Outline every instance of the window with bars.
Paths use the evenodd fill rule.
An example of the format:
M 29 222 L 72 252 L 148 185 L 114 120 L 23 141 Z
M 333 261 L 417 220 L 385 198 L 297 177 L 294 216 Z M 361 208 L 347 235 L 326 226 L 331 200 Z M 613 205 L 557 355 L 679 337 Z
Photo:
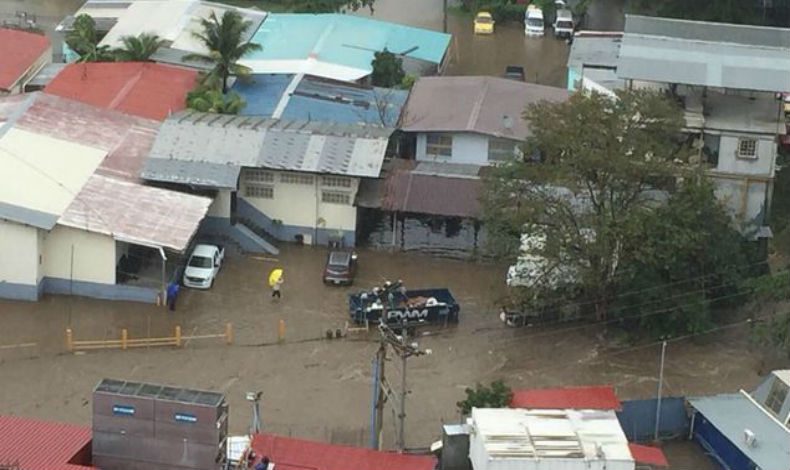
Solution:
M 251 185 L 247 184 L 245 188 L 245 196 L 250 197 L 268 199 L 274 199 L 274 189 L 272 186 L 256 185 Z
M 768 409 L 772 411 L 775 415 L 779 414 L 786 399 L 788 394 L 788 385 L 787 385 L 777 378 L 775 378 L 766 400 L 765 404 Z
M 515 142 L 509 139 L 495 138 L 489 138 L 488 145 L 488 161 L 503 161 L 511 158 L 515 153 Z
M 343 177 L 335 176 L 323 176 L 321 182 L 323 186 L 327 187 L 350 188 L 351 186 L 351 179 Z
M 351 202 L 349 193 L 334 191 L 322 191 L 321 195 L 321 199 L 323 203 L 337 204 L 346 205 L 350 205 Z
M 312 175 L 308 175 L 295 173 L 283 173 L 280 177 L 281 183 L 290 184 L 296 184 L 311 185 L 314 183 L 314 179 Z
M 757 159 L 757 140 L 750 138 L 739 138 L 738 143 L 737 156 L 740 158 L 753 159 Z
M 452 135 L 450 134 L 431 133 L 427 135 L 426 139 L 427 143 L 426 148 L 426 155 L 435 157 L 439 156 L 446 157 L 452 157 Z
M 247 182 L 258 183 L 274 183 L 274 173 L 265 170 L 257 169 L 245 169 L 245 179 Z

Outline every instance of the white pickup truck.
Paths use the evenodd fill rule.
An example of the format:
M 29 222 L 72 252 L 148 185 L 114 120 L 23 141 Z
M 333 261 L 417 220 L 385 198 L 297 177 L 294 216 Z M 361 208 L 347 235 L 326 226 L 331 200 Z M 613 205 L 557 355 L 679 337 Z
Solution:
M 183 284 L 188 287 L 198 289 L 208 289 L 212 287 L 215 278 L 221 267 L 224 257 L 224 248 L 220 246 L 205 244 L 197 244 L 190 256 L 185 269 L 183 277 Z

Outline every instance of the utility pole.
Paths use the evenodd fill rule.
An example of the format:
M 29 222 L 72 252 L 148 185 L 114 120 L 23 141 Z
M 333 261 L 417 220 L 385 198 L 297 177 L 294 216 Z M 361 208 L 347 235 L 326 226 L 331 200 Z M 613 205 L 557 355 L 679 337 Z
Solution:
M 380 336 L 380 345 L 376 355 L 377 365 L 377 381 L 378 395 L 376 401 L 376 410 L 375 427 L 374 446 L 377 450 L 381 450 L 382 446 L 382 432 L 384 412 L 384 407 L 387 397 L 385 389 L 385 365 L 387 358 L 387 347 L 383 335 Z
M 443 32 L 447 34 L 447 0 L 443 0 Z
M 398 435 L 398 440 L 397 444 L 398 450 L 402 452 L 405 448 L 405 406 L 407 391 L 406 373 L 407 367 L 407 360 L 408 356 L 405 354 L 400 354 L 402 364 L 401 371 L 400 407 L 400 411 L 398 415 L 399 420 Z M 405 351 L 407 343 L 407 335 L 406 320 L 404 320 L 401 332 L 401 351 Z
M 663 341 L 662 345 L 660 365 L 660 370 L 657 397 L 656 417 L 654 437 L 654 441 L 658 441 L 660 422 L 660 416 L 662 393 L 663 379 L 665 356 L 667 342 Z

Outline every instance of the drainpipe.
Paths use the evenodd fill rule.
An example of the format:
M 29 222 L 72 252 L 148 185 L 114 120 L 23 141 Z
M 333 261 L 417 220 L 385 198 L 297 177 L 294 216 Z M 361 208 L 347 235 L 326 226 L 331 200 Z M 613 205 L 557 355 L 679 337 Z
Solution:
M 162 297 L 164 301 L 162 305 L 167 305 L 167 289 L 166 270 L 166 266 L 167 258 L 165 253 L 162 247 L 158 247 L 159 252 L 162 262 L 162 269 L 161 274 L 162 278 Z

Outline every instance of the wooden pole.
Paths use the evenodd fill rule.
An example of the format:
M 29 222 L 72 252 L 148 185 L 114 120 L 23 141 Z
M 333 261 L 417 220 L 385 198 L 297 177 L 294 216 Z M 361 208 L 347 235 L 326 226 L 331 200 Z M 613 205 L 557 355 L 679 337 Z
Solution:
M 181 347 L 181 330 L 180 325 L 176 325 L 175 328 L 174 334 L 175 338 L 175 346 L 177 347 Z
M 232 325 L 229 321 L 226 325 L 225 332 L 225 336 L 226 344 L 230 345 L 233 341 L 233 336 Z
M 284 342 L 285 336 L 285 322 L 281 317 L 278 321 L 278 342 L 280 343 Z
M 67 328 L 66 331 L 66 343 L 67 351 L 72 352 L 73 352 L 74 348 L 73 339 L 73 333 L 71 328 Z
M 127 350 L 128 333 L 127 329 L 124 327 L 121 331 L 121 346 L 123 350 Z

